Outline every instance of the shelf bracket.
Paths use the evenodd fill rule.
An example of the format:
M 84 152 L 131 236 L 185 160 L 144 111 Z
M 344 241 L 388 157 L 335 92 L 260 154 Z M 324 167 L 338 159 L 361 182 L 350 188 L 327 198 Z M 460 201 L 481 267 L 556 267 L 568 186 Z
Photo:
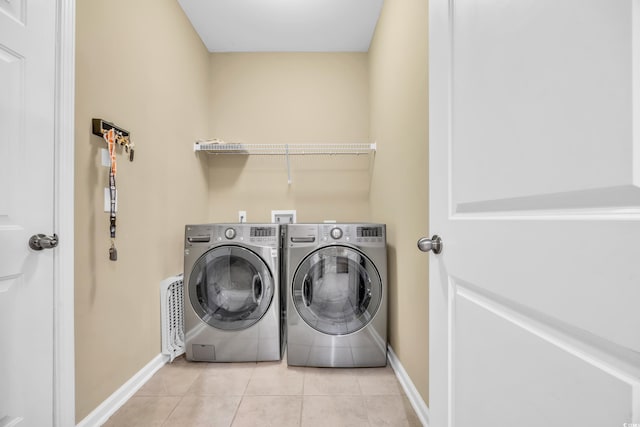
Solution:
M 285 152 L 287 168 L 288 185 L 290 185 L 292 184 L 291 173 L 290 161 L 289 150 L 289 145 L 287 144 L 285 144 Z

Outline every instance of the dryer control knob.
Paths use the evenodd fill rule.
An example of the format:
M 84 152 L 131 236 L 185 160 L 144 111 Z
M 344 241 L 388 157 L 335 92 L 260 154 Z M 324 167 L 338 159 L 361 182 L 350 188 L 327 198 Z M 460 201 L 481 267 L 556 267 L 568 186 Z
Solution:
M 236 237 L 236 233 L 235 229 L 231 228 L 227 228 L 225 231 L 225 237 L 230 240 Z
M 333 228 L 330 232 L 331 237 L 336 240 L 341 238 L 343 234 L 343 231 L 339 228 L 335 227 L 337 228 Z

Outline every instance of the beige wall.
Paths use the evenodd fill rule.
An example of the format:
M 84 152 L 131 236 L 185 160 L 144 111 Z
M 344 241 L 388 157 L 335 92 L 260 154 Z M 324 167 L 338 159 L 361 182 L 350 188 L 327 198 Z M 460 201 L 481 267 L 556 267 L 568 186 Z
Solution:
M 339 143 L 369 142 L 368 55 L 361 53 L 232 53 L 211 55 L 210 122 L 211 137 L 230 142 L 253 144 L 276 143 Z M 238 221 L 238 210 L 246 210 L 249 222 L 270 222 L 270 210 L 297 209 L 297 222 L 316 222 L 324 220 L 352 221 L 369 220 L 370 156 L 290 156 L 292 184 L 288 186 L 286 163 L 284 156 L 243 156 L 209 155 L 209 219 L 213 222 Z
M 182 241 L 185 223 L 206 220 L 206 165 L 193 154 L 192 145 L 195 138 L 206 133 L 208 101 L 208 54 L 175 0 L 89 0 L 77 2 L 76 101 L 75 258 L 76 372 L 76 420 L 81 420 L 160 352 L 159 283 L 164 278 L 182 271 Z M 108 213 L 103 213 L 103 189 L 108 183 L 108 169 L 101 167 L 99 149 L 107 146 L 99 138 L 90 134 L 93 116 L 112 121 L 131 131 L 136 145 L 136 156 L 133 164 L 118 154 L 118 176 L 119 205 L 117 234 L 118 262 L 109 261 Z
M 386 222 L 388 231 L 390 284 L 389 293 L 389 339 L 392 347 L 424 399 L 428 401 L 428 257 L 416 249 L 416 239 L 427 234 L 428 224 L 428 2 L 421 0 L 385 1 L 385 3 L 369 53 L 370 59 L 371 138 L 377 141 L 378 146 L 371 183 L 371 216 L 377 221 Z

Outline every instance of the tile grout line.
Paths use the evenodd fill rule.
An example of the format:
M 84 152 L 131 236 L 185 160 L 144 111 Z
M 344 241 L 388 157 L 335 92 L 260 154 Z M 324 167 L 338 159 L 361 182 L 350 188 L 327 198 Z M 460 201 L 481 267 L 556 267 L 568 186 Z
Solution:
M 232 417 L 229 427 L 232 427 L 238 416 L 241 406 L 244 401 L 245 397 L 251 397 L 247 395 L 248 387 L 251 382 L 254 378 L 254 375 L 256 375 L 258 364 L 259 363 L 255 362 L 253 368 L 242 393 L 240 396 L 240 399 Z
M 186 396 L 184 393 L 176 403 L 172 410 L 170 411 L 165 420 L 161 423 L 161 427 L 166 426 L 171 416 L 176 410 L 185 397 Z
M 166 419 L 162 422 L 161 427 L 166 426 L 171 416 L 177 409 L 183 401 L 189 394 L 189 392 L 198 379 L 202 376 L 203 372 L 202 369 L 182 394 L 180 398 L 175 406 L 169 414 L 168 414 Z M 170 393 L 170 390 L 166 389 L 167 395 L 171 394 Z M 163 384 L 164 386 L 164 381 Z
M 302 395 L 301 397 L 300 412 L 298 426 L 301 427 L 302 427 L 303 418 L 304 404 L 305 399 L 303 398 L 306 396 Z M 304 384 L 303 387 L 304 389 Z
M 361 397 L 364 404 L 365 410 L 366 412 L 367 422 L 369 426 L 370 427 L 372 426 L 372 424 L 370 416 L 370 412 L 367 407 L 367 404 L 366 395 L 364 395 L 363 389 L 362 385 L 360 381 L 360 374 L 356 372 L 354 375 L 355 379 L 357 383 L 359 391 L 360 391 L 360 397 Z
M 298 426 L 302 427 L 305 402 L 305 390 L 307 379 L 308 370 L 302 370 L 302 374 L 303 378 L 302 377 L 303 385 L 302 383 L 300 410 Z M 287 364 L 287 368 L 289 368 L 288 362 Z
M 233 416 L 229 425 L 229 427 L 232 427 L 237 417 L 241 406 L 245 396 L 243 395 L 239 397 L 241 398 L 240 399 L 234 412 Z

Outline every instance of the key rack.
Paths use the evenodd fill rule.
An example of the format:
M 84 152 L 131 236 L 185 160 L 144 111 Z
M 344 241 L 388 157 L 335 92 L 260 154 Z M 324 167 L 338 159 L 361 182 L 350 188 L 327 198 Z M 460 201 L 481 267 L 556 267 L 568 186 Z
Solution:
M 353 155 L 374 154 L 376 150 L 376 143 L 358 143 L 336 144 L 253 144 L 227 143 L 223 141 L 215 140 L 208 141 L 197 141 L 194 145 L 194 152 L 206 152 L 207 154 L 258 155 L 284 155 L 286 159 L 288 182 L 289 186 L 292 182 L 291 175 L 291 169 L 289 155 Z
M 112 123 L 99 118 L 92 118 L 92 133 L 97 136 L 103 138 L 105 133 L 112 129 L 115 131 L 117 144 L 125 148 L 125 150 L 129 155 L 129 160 L 133 162 L 134 154 L 133 144 L 131 140 L 130 132 Z
M 92 118 L 92 133 L 108 144 L 109 162 L 103 166 L 109 166 L 109 187 L 105 189 L 108 191 L 109 214 L 109 233 L 111 240 L 111 245 L 108 252 L 110 261 L 117 261 L 117 251 L 115 243 L 116 233 L 117 190 L 116 185 L 116 173 L 117 167 L 116 146 L 120 145 L 128 155 L 129 161 L 133 162 L 134 154 L 134 144 L 131 140 L 130 132 L 112 123 L 99 118 Z

